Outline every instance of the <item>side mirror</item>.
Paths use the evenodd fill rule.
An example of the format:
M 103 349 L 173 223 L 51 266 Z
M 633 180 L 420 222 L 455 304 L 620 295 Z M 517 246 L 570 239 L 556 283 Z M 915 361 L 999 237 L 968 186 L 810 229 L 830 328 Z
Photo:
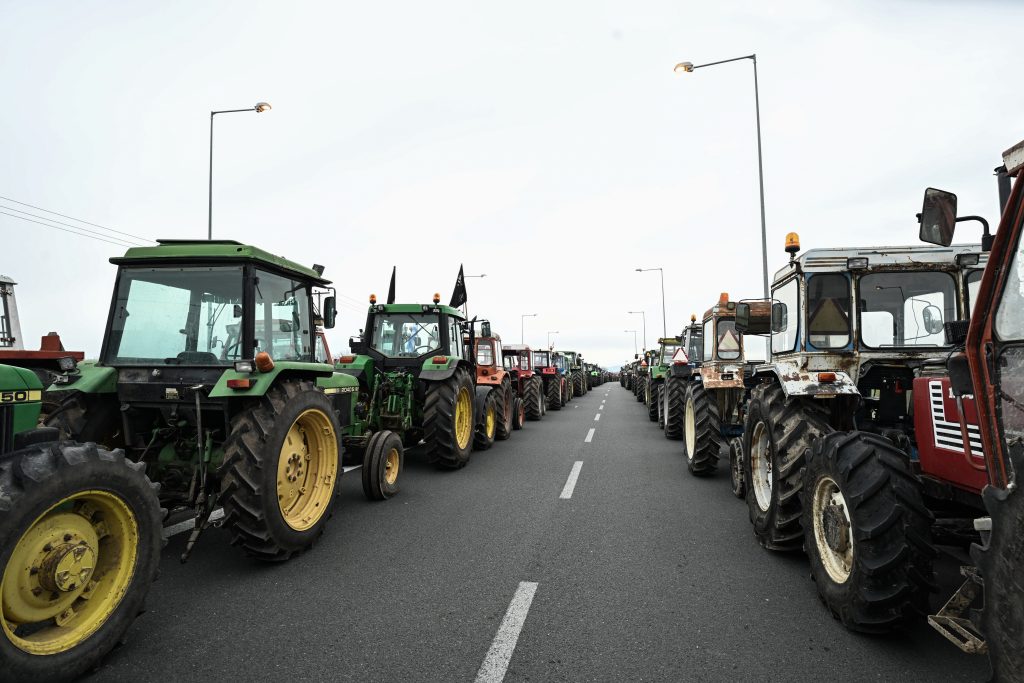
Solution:
M 492 336 L 491 333 L 491 327 L 489 322 L 481 322 L 481 337 L 488 337 Z
M 336 300 L 334 296 L 328 296 L 323 301 L 323 314 L 324 326 L 327 330 L 333 328 L 335 325 L 337 315 L 336 304 Z
M 921 241 L 942 246 L 949 246 L 952 242 L 957 214 L 957 196 L 952 193 L 928 187 L 925 192 L 923 206 L 920 216 L 920 231 L 919 236 Z
M 771 333 L 778 333 L 786 330 L 788 326 L 788 308 L 786 304 L 779 302 L 773 302 L 771 310 Z
M 927 305 L 922 312 L 922 318 L 926 331 L 930 334 L 936 334 L 944 330 L 942 314 L 940 309 L 934 305 Z
M 970 371 L 968 359 L 965 354 L 958 354 L 949 358 L 947 362 L 947 371 L 950 381 L 950 387 L 954 395 L 961 397 L 974 394 L 973 382 Z

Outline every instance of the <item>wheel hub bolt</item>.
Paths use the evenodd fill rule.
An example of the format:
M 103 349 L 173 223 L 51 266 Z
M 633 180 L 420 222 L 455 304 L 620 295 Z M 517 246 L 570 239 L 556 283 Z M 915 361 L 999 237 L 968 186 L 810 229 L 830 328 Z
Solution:
M 832 504 L 825 509 L 823 515 L 823 522 L 825 539 L 830 549 L 838 553 L 845 553 L 849 548 L 849 532 L 850 526 L 846 519 L 843 506 Z

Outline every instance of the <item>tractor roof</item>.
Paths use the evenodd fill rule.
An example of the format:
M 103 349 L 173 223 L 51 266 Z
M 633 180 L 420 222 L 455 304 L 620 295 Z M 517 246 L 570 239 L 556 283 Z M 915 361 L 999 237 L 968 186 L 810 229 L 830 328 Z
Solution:
M 325 279 L 313 269 L 299 264 L 280 256 L 276 256 L 251 245 L 245 245 L 233 240 L 183 240 L 159 239 L 157 247 L 132 247 L 123 256 L 109 258 L 110 262 L 119 265 L 130 265 L 168 261 L 182 262 L 195 261 L 248 261 L 286 271 L 323 286 L 329 285 L 330 281 Z
M 530 351 L 531 349 L 528 345 L 520 344 L 503 344 L 503 351 L 510 351 L 514 352 L 525 351 Z
M 745 301 L 750 307 L 750 313 L 751 319 L 770 319 L 771 313 L 771 301 L 762 299 Z M 702 319 L 706 320 L 714 315 L 718 315 L 721 317 L 735 317 L 736 313 L 736 302 L 730 301 L 724 302 L 720 301 L 706 311 Z
M 927 270 L 934 266 L 954 267 L 957 254 L 979 253 L 979 268 L 983 268 L 988 257 L 988 253 L 983 253 L 980 244 L 953 245 L 949 247 L 922 244 L 913 246 L 872 247 L 860 248 L 823 248 L 808 250 L 795 259 L 805 272 L 839 272 L 847 270 L 847 259 L 857 257 L 867 257 L 869 270 L 876 267 L 890 268 L 903 266 L 909 269 Z M 780 279 L 792 271 L 788 264 L 776 272 L 775 279 Z
M 445 313 L 449 316 L 464 319 L 462 312 L 455 308 L 446 305 L 436 304 L 370 304 L 370 312 L 391 313 L 420 313 L 434 311 Z

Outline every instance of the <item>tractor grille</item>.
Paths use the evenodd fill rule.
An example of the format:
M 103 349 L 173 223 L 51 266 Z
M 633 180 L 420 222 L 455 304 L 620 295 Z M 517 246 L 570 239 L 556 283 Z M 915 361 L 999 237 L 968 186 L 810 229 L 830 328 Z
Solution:
M 14 436 L 13 421 L 14 414 L 13 410 L 14 406 L 9 405 L 7 406 L 0 406 L 0 454 L 4 454 L 8 452 L 12 449 Z
M 340 427 L 346 427 L 351 421 L 351 410 L 353 397 L 353 393 L 347 393 L 339 396 L 335 396 L 333 401 L 335 408 L 338 412 Z

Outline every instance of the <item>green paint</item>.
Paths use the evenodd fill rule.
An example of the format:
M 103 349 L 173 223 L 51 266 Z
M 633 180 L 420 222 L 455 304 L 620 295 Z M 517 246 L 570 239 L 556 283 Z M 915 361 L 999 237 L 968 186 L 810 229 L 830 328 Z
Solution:
M 262 397 L 282 374 L 289 377 L 299 376 L 309 379 L 323 377 L 330 377 L 333 373 L 333 366 L 322 363 L 313 363 L 298 361 L 275 361 L 274 368 L 269 372 L 240 373 L 233 369 L 225 370 L 209 394 L 211 398 Z M 254 386 L 248 389 L 235 389 L 227 387 L 227 381 L 231 379 L 256 379 Z
M 70 380 L 66 383 L 54 384 L 49 387 L 47 391 L 56 392 L 74 390 L 82 393 L 95 394 L 115 393 L 117 388 L 117 371 L 113 368 L 98 365 L 98 360 L 79 362 L 76 372 L 64 374 Z

